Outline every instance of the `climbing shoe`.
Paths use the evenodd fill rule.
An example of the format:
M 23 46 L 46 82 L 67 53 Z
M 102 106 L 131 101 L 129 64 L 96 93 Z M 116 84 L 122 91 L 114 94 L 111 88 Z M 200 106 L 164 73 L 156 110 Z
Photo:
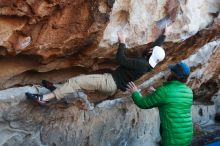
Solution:
M 55 90 L 56 88 L 53 84 L 53 83 L 46 80 L 42 80 L 42 86 L 50 90 L 51 92 Z
M 34 94 L 27 92 L 24 94 L 27 96 L 27 100 L 28 99 L 39 104 L 44 106 L 45 105 L 47 104 L 47 101 L 43 101 L 43 95 L 38 94 Z

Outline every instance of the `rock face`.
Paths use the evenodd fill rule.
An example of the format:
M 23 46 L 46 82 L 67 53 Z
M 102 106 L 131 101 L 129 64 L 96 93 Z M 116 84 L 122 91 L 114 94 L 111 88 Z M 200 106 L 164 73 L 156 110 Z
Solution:
M 3 145 L 14 145 L 15 143 L 19 145 L 61 145 L 65 146 L 80 145 L 127 145 L 125 144 L 134 145 L 141 145 L 145 144 L 145 140 L 147 140 L 149 145 L 155 145 L 155 141 L 159 141 L 159 123 L 157 110 L 155 109 L 145 112 L 140 112 L 134 105 L 122 103 L 110 108 L 96 108 L 90 112 L 84 111 L 72 106 L 66 109 L 56 108 L 43 109 L 39 107 L 34 107 L 27 103 L 21 103 L 5 111 L 4 120 L 13 121 L 10 125 L 1 125 L 1 136 L 2 134 L 1 143 Z M 125 107 L 129 105 L 129 109 Z M 24 115 L 21 118 L 20 114 Z M 155 115 L 152 117 L 149 115 Z M 121 121 L 125 121 L 122 124 Z M 16 130 L 21 129 L 23 130 Z
M 80 101 L 72 104 L 56 103 L 47 108 L 43 108 L 33 105 L 25 100 L 24 92 L 29 91 L 35 93 L 45 93 L 49 91 L 36 85 L 32 86 L 16 87 L 31 84 L 39 84 L 42 79 L 50 80 L 56 83 L 63 82 L 70 77 L 81 74 L 106 72 L 106 69 L 115 69 L 118 65 L 113 61 L 117 48 L 117 31 L 123 30 L 128 37 L 126 41 L 127 48 L 126 53 L 130 56 L 138 56 L 144 51 L 148 51 L 152 43 L 163 31 L 157 28 L 157 24 L 164 28 L 163 20 L 169 17 L 170 23 L 166 31 L 167 38 L 163 46 L 166 52 L 166 59 L 152 71 L 136 81 L 140 88 L 144 89 L 150 85 L 158 86 L 168 74 L 167 65 L 182 60 L 192 67 L 192 72 L 187 84 L 193 89 L 195 101 L 192 111 L 196 133 L 201 134 L 197 128 L 202 129 L 206 126 L 214 123 L 215 112 L 219 118 L 220 96 L 219 92 L 220 82 L 220 66 L 219 62 L 220 54 L 220 14 L 216 13 L 220 10 L 220 0 L 202 0 L 198 1 L 192 0 L 109 0 L 25 0 L 0 0 L 0 64 L 1 68 L 0 77 L 0 145 L 9 146 L 18 145 L 27 146 L 31 145 L 36 146 L 45 145 L 56 146 L 88 145 L 101 146 L 105 145 L 112 146 L 119 145 L 138 146 L 147 145 L 151 146 L 158 145 L 160 139 L 158 109 L 141 110 L 136 107 L 130 99 L 128 94 L 119 92 L 115 96 L 113 100 L 105 100 L 109 97 L 104 97 L 95 93 L 88 93 L 90 102 L 95 104 L 94 111 L 83 110 L 84 106 Z
M 113 69 L 117 66 L 113 61 L 117 46 L 115 43 L 117 42 L 116 31 L 123 30 L 128 36 L 127 43 L 128 47 L 133 47 L 127 50 L 135 55 L 142 50 L 147 50 L 151 41 L 155 40 L 162 31 L 155 29 L 156 22 L 169 15 L 173 23 L 168 28 L 167 39 L 168 43 L 164 46 L 169 57 L 163 65 L 159 71 L 163 70 L 167 64 L 186 58 L 209 41 L 216 40 L 219 36 L 219 22 L 212 24 L 215 17 L 210 14 L 219 11 L 219 0 L 193 2 L 193 0 L 187 1 L 168 0 L 164 1 L 144 0 L 109 1 L 105 0 L 77 1 L 72 0 L 52 1 L 1 1 L 0 2 L 0 55 L 1 53 L 0 63 L 2 70 L 0 74 L 0 88 L 3 89 L 16 85 L 22 85 L 34 83 L 39 83 L 40 78 L 49 79 L 55 82 L 60 82 L 72 76 L 93 71 L 99 71 L 106 68 Z M 178 53 L 180 51 L 185 53 Z

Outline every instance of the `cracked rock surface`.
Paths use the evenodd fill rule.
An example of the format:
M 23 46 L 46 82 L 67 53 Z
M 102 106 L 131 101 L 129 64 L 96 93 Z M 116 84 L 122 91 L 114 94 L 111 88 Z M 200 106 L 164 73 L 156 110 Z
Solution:
M 140 110 L 133 103 L 127 93 L 118 92 L 115 96 L 110 98 L 91 92 L 85 92 L 88 96 L 88 102 L 94 103 L 94 109 L 90 111 L 85 109 L 85 105 L 81 100 L 68 104 L 64 102 L 54 103 L 49 107 L 42 108 L 27 101 L 25 97 L 25 92 L 40 93 L 48 93 L 46 89 L 39 86 L 42 79 L 50 80 L 55 83 L 61 83 L 71 77 L 82 74 L 101 73 L 113 70 L 117 67 L 114 57 L 117 50 L 117 30 L 123 30 L 128 37 L 126 41 L 126 54 L 131 57 L 138 56 L 144 51 L 148 51 L 152 42 L 163 32 L 155 27 L 158 22 L 164 28 L 163 20 L 170 19 L 166 40 L 163 46 L 166 52 L 166 59 L 152 71 L 146 74 L 135 82 L 141 88 L 143 93 L 147 94 L 145 90 L 150 84 L 156 87 L 161 84 L 169 73 L 167 66 L 171 63 L 175 63 L 182 60 L 191 67 L 192 72 L 187 83 L 194 91 L 194 103 L 192 110 L 195 137 L 193 143 L 205 144 L 211 141 L 200 141 L 209 133 L 219 133 L 218 121 L 220 113 L 220 75 L 220 13 L 220 0 L 214 0 L 138 0 L 15 0 L 0 0 L 0 128 L 0 145 L 5 146 L 70 146 L 74 145 L 79 146 L 125 146 L 157 146 L 160 140 L 158 111 L 156 108 L 148 110 Z

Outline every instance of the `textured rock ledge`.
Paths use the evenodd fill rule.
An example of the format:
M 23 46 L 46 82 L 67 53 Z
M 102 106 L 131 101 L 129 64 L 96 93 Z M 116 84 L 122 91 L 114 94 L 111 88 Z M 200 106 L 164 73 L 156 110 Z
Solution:
M 60 103 L 47 108 L 36 106 L 23 99 L 19 100 L 12 99 L 5 99 L 1 98 L 0 107 L 0 122 L 1 120 L 0 129 L 0 145 L 8 146 L 19 145 L 27 146 L 32 145 L 57 145 L 61 146 L 82 145 L 124 145 L 133 146 L 140 145 L 156 146 L 160 140 L 159 129 L 159 115 L 157 109 L 143 110 L 138 109 L 128 98 L 121 98 L 113 100 L 107 100 L 97 104 L 93 111 L 89 111 L 81 110 L 74 105 L 65 107 Z M 194 105 L 192 109 L 193 121 L 196 126 L 203 126 L 214 123 L 215 105 Z M 35 88 L 27 87 L 23 87 L 23 89 L 8 89 L 7 92 L 21 94 L 25 88 L 25 90 L 34 91 Z M 1 90 L 0 95 L 6 95 Z M 196 131 L 201 133 L 198 127 Z
M 41 79 L 47 79 L 57 83 L 65 81 L 67 78 L 81 74 L 99 72 L 103 72 L 104 68 L 113 69 L 117 66 L 113 60 L 117 41 L 116 33 L 120 28 L 128 35 L 127 44 L 129 48 L 126 52 L 129 56 L 139 55 L 144 51 L 149 49 L 150 44 L 161 32 L 155 29 L 155 22 L 170 14 L 173 23 L 168 28 L 169 32 L 164 47 L 167 54 L 166 60 L 162 63 L 152 72 L 145 75 L 136 82 L 143 90 L 150 85 L 158 86 L 169 73 L 166 69 L 168 64 L 183 60 L 191 66 L 193 72 L 187 84 L 194 90 L 195 104 L 192 109 L 195 132 L 198 136 L 208 132 L 206 127 L 213 127 L 215 112 L 220 113 L 219 108 L 220 68 L 219 64 L 220 52 L 219 44 L 220 32 L 220 16 L 216 15 L 220 8 L 220 0 L 202 0 L 198 1 L 192 0 L 183 1 L 171 0 L 89 0 L 39 0 L 16 1 L 12 0 L 0 0 L 0 64 L 1 68 L 0 77 L 0 145 L 9 146 L 19 145 L 24 146 L 39 146 L 48 145 L 52 146 L 87 145 L 103 146 L 110 145 L 120 145 L 138 146 L 147 145 L 152 146 L 157 145 L 160 139 L 159 132 L 159 122 L 157 109 L 141 110 L 134 106 L 127 94 L 119 92 L 112 100 L 105 100 L 109 98 L 92 93 L 88 93 L 90 102 L 96 103 L 93 111 L 82 110 L 83 105 L 80 101 L 73 104 L 55 103 L 50 107 L 42 108 L 33 105 L 25 100 L 25 91 L 44 93 L 48 91 L 38 86 L 25 86 L 30 84 L 39 84 Z M 16 86 L 24 86 L 19 88 L 9 88 Z
M 143 110 L 138 109 L 132 102 L 128 95 L 124 94 L 120 94 L 118 95 L 124 98 L 119 98 L 112 100 L 106 100 L 100 103 L 96 104 L 94 110 L 90 111 L 82 110 L 79 103 L 71 104 L 67 105 L 63 103 L 54 103 L 51 107 L 43 108 L 33 105 L 25 99 L 24 93 L 27 91 L 35 93 L 45 93 L 49 91 L 39 86 L 12 88 L 0 91 L 0 125 L 1 145 L 28 145 L 59 145 L 63 146 L 74 145 L 126 145 L 131 146 L 144 145 L 155 146 L 160 142 L 159 127 L 159 117 L 157 109 Z M 219 41 L 211 42 L 201 48 L 196 53 L 184 61 L 188 63 L 194 68 L 193 71 L 192 76 L 194 80 L 189 79 L 189 84 L 198 94 L 203 100 L 196 101 L 194 106 L 192 107 L 192 111 L 194 126 L 194 133 L 199 136 L 207 133 L 207 129 L 204 127 L 215 124 L 214 117 L 216 112 L 219 112 L 219 107 L 220 95 L 218 91 L 219 79 L 215 74 L 219 75 L 219 66 L 215 66 L 215 61 L 219 56 Z M 144 83 L 139 87 L 144 88 L 152 84 L 157 85 L 158 83 L 163 81 L 163 76 L 167 75 L 166 71 L 160 73 Z M 209 81 L 211 79 L 215 81 L 217 90 L 212 91 L 207 97 L 204 93 L 211 89 L 209 89 Z M 203 73 L 202 77 L 200 73 L 203 69 L 207 71 Z M 96 102 L 97 100 L 88 99 L 92 102 Z M 201 86 L 207 83 L 207 88 Z M 210 104 L 212 99 L 215 104 Z M 206 69 L 212 67 L 212 70 Z M 199 79 L 199 83 L 195 78 Z M 210 129 L 214 131 L 218 129 Z
M 127 41 L 129 48 L 126 52 L 132 56 L 139 54 L 144 50 L 148 50 L 150 39 L 152 34 L 159 34 L 162 32 L 155 32 L 154 28 L 155 22 L 171 14 L 174 22 L 169 28 L 169 32 L 167 35 L 167 42 L 163 46 L 166 50 L 168 56 L 164 62 L 156 68 L 155 73 L 148 73 L 138 82 L 142 83 L 156 73 L 165 69 L 169 63 L 173 63 L 186 58 L 208 42 L 216 40 L 220 37 L 219 23 L 219 19 L 209 13 L 216 13 L 220 8 L 219 0 L 193 2 L 193 0 L 186 1 L 168 0 L 164 1 L 142 0 L 127 0 L 121 1 L 117 0 L 111 9 L 112 4 L 104 0 L 78 1 L 70 0 L 32 1 L 23 1 L 15 2 L 10 0 L 6 1 L 0 0 L 0 55 L 1 53 L 0 62 L 1 69 L 0 76 L 0 89 L 5 89 L 16 85 L 39 84 L 41 79 L 46 79 L 51 80 L 57 83 L 62 82 L 71 76 L 75 76 L 80 74 L 91 73 L 95 71 L 103 72 L 103 69 L 115 69 L 117 66 L 113 60 L 116 49 L 116 31 L 124 28 L 125 33 L 130 32 Z M 28 39 L 24 39 L 31 36 L 31 42 L 30 45 Z

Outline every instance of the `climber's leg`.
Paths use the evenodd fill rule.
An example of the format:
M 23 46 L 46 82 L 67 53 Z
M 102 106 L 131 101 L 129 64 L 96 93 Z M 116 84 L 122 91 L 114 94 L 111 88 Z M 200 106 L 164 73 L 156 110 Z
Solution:
M 53 91 L 53 92 L 58 100 L 62 99 L 64 97 L 69 95 L 69 94 L 82 89 L 82 90 L 93 91 L 98 91 L 103 93 L 107 95 L 112 95 L 117 91 L 117 87 L 115 82 L 113 79 L 112 75 L 107 73 L 105 74 L 99 74 L 87 75 L 83 75 L 71 78 L 65 83 L 60 87 Z

